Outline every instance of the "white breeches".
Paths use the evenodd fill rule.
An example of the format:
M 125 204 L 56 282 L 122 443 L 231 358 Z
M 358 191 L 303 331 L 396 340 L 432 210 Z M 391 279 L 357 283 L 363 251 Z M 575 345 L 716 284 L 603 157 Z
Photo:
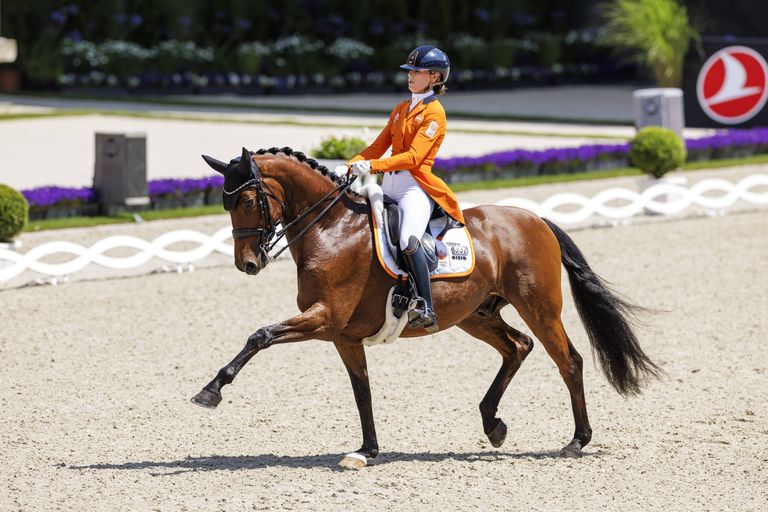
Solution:
M 383 173 L 382 191 L 398 203 L 402 216 L 399 245 L 401 250 L 406 249 L 410 237 L 414 236 L 420 240 L 425 231 L 434 207 L 434 202 L 431 198 L 420 186 L 408 171 L 401 171 L 397 174 L 390 172 Z

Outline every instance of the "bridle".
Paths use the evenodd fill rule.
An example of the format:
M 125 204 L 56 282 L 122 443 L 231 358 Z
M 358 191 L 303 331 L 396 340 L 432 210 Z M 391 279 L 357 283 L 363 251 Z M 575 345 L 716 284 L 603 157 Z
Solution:
M 281 208 L 280 218 L 284 217 L 286 206 L 275 194 L 265 181 L 257 164 L 251 160 L 251 178 L 230 192 L 223 187 L 223 201 L 225 210 L 230 211 L 234 209 L 242 193 L 249 188 L 255 188 L 257 205 L 265 225 L 261 227 L 232 229 L 232 235 L 235 240 L 259 236 L 258 246 L 260 254 L 264 257 L 265 264 L 276 259 L 283 252 L 299 239 L 327 213 L 345 194 L 357 177 L 352 175 L 347 178 L 339 185 L 287 224 L 279 232 L 271 215 L 268 197 L 273 198 Z M 269 253 L 286 234 L 287 230 L 303 219 L 337 192 L 338 194 L 319 214 L 281 249 L 273 257 Z

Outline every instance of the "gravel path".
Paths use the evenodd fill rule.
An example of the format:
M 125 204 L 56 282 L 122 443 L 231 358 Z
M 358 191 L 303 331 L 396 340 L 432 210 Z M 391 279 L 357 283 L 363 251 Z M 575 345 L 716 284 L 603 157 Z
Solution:
M 568 395 L 556 369 L 540 345 L 534 349 L 501 402 L 500 413 L 511 429 L 505 446 L 494 450 L 484 436 L 477 406 L 499 367 L 498 355 L 458 330 L 367 350 L 381 454 L 372 465 L 356 473 L 337 469 L 340 454 L 360 446 L 359 422 L 347 376 L 331 345 L 319 342 L 274 347 L 258 355 L 226 391 L 220 409 L 208 412 L 187 401 L 240 349 L 246 337 L 260 326 L 282 320 L 295 312 L 295 265 L 289 260 L 278 261 L 252 280 L 227 265 L 186 274 L 164 274 L 0 291 L 0 404 L 4 412 L 0 426 L 0 510 L 438 510 L 766 510 L 768 482 L 768 359 L 765 348 L 768 326 L 766 215 L 763 210 L 705 219 L 687 219 L 572 232 L 595 269 L 636 302 L 659 310 L 640 333 L 643 347 L 669 374 L 663 381 L 651 383 L 640 397 L 625 400 L 616 394 L 594 366 L 586 339 L 568 295 L 563 318 L 575 345 L 585 358 L 585 384 L 594 437 L 581 460 L 561 460 L 554 455 L 570 439 L 573 427 Z M 511 309 L 504 315 L 517 327 L 521 323 Z

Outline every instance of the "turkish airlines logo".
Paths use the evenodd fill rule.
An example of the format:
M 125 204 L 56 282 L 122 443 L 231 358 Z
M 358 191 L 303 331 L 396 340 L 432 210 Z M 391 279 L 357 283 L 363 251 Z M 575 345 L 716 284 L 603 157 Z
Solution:
M 739 124 L 752 118 L 760 112 L 768 99 L 768 66 L 764 58 L 753 49 L 743 46 L 731 46 L 718 51 L 706 61 L 699 74 L 697 82 L 697 94 L 699 103 L 706 114 L 714 120 L 724 124 Z

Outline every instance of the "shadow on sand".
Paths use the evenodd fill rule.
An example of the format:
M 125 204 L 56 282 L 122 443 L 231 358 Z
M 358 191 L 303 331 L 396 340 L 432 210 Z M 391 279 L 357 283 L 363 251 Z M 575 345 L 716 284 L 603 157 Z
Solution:
M 320 468 L 343 471 L 338 465 L 344 454 L 307 455 L 309 456 L 282 456 L 270 454 L 247 456 L 217 456 L 189 457 L 174 461 L 154 461 L 128 462 L 120 464 L 98 464 L 79 466 L 67 466 L 73 470 L 160 470 L 150 472 L 155 476 L 165 476 L 198 471 L 231 471 L 280 467 L 311 469 Z M 387 452 L 368 462 L 372 467 L 395 462 L 441 462 L 449 460 L 464 462 L 487 462 L 529 459 L 559 459 L 559 451 L 546 451 L 544 452 L 488 452 L 458 453 L 454 452 L 424 453 Z M 584 457 L 600 457 L 601 451 L 584 453 Z

